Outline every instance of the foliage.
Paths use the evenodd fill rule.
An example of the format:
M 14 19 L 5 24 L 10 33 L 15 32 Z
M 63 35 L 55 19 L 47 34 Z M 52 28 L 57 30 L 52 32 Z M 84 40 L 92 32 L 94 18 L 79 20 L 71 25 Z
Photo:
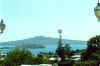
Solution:
M 33 58 L 33 64 L 43 64 L 41 63 L 48 64 L 49 62 L 48 58 L 49 60 L 48 56 L 38 55 L 38 56 Z
M 62 59 L 61 60 L 62 62 L 65 58 L 64 53 L 64 47 L 60 46 L 62 45 L 60 43 L 56 51 L 58 56 Z
M 41 57 L 33 57 L 33 64 L 42 64 L 43 62 L 43 61 Z
M 90 38 L 90 40 L 88 42 L 88 49 L 94 49 L 94 52 L 96 50 L 100 50 L 100 35 L 97 35 L 97 36 Z
M 62 61 L 58 62 L 58 66 L 72 66 L 74 62 L 73 60 L 64 60 L 66 61 Z
M 71 47 L 70 46 L 69 44 L 65 44 L 64 49 L 69 51 Z
M 70 53 L 71 49 L 70 51 L 71 46 L 70 48 L 69 44 L 65 44 L 64 48 L 65 52 L 65 54 L 69 56 L 71 52 Z
M 6 59 L 5 57 L 5 62 L 4 63 L 11 66 L 16 66 L 14 65 L 18 66 L 16 65 L 27 64 L 32 64 L 33 57 L 32 56 L 31 52 L 28 51 L 28 50 L 16 48 L 13 50 L 8 52 Z
M 43 56 L 43 63 L 46 64 L 48 63 L 48 57 L 47 56 Z
M 100 48 L 100 35 L 90 38 L 90 41 L 89 39 L 87 44 L 88 46 L 86 50 L 87 51 L 85 51 L 80 55 L 82 55 L 81 58 L 83 60 L 98 60 L 99 62 L 100 58 L 99 55 L 100 57 L 100 50 L 99 52 Z
M 74 51 L 72 51 L 70 45 L 69 44 L 65 44 L 64 49 L 64 54 L 68 56 L 66 57 L 69 57 L 73 55 Z
M 75 62 L 73 66 L 97 66 L 96 61 L 77 61 L 79 62 Z

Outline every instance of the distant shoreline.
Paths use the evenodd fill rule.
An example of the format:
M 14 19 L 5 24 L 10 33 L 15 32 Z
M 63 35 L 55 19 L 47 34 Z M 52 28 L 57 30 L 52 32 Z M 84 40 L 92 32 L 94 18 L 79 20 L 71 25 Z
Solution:
M 18 48 L 22 48 L 29 49 L 27 48 L 31 49 L 35 49 L 42 48 L 46 48 L 43 46 L 41 47 L 1 47 L 0 49 L 9 49 Z

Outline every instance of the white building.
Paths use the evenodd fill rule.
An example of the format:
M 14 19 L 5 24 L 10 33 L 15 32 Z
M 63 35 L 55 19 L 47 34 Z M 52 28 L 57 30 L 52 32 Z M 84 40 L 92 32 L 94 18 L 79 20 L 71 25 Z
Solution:
M 81 56 L 79 55 L 74 55 L 73 57 L 72 55 L 72 60 L 73 60 L 77 61 L 81 59 Z

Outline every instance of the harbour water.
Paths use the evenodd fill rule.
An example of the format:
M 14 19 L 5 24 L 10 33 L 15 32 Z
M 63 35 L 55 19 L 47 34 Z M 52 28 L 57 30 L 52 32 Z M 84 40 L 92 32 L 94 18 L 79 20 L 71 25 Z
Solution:
M 30 49 L 30 48 L 27 50 L 31 51 L 32 54 L 37 54 L 41 52 L 50 52 L 48 51 L 55 53 L 57 46 L 57 44 L 48 44 L 50 45 L 45 45 L 45 48 L 40 48 Z M 84 49 L 88 46 L 85 44 L 70 44 L 72 50 L 78 50 L 76 49 L 82 50 L 80 49 Z M 1 49 L 0 51 L 2 54 L 6 54 L 7 53 L 14 48 L 10 48 L 8 49 Z M 0 47 L 4 47 L 5 46 L 0 46 Z M 14 46 L 10 46 L 8 47 L 12 47 Z

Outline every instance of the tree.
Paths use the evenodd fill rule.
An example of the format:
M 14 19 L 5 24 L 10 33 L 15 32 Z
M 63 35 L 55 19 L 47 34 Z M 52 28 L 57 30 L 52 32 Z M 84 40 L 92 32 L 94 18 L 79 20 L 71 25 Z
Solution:
M 67 44 L 69 43 L 65 44 L 64 48 L 66 51 L 70 51 L 70 47 L 71 48 L 69 44 Z
M 90 38 L 90 40 L 88 42 L 88 49 L 94 49 L 94 52 L 96 50 L 100 50 L 100 35 L 97 35 L 97 36 Z
M 61 58 L 61 61 L 64 61 L 65 60 L 64 51 L 64 47 L 62 47 L 62 35 L 61 37 L 62 30 L 60 29 L 58 30 L 59 36 L 58 47 L 56 51 L 57 55 Z
M 32 56 L 31 52 L 27 50 L 23 49 L 15 48 L 15 49 L 9 52 L 8 53 L 6 58 L 5 59 L 5 63 L 4 64 L 12 66 L 15 66 L 23 64 L 32 64 L 33 57 Z
M 64 47 L 60 47 L 62 48 L 57 48 L 57 51 L 56 49 L 57 54 L 61 59 L 61 61 L 64 61 L 65 59 L 64 51 Z
M 97 62 L 95 61 L 91 60 L 93 61 L 81 61 L 75 62 L 73 66 L 99 66 L 95 63 Z
M 73 56 L 70 45 L 67 43 L 66 45 L 65 43 L 64 50 L 64 54 L 68 56 L 66 57 L 70 57 L 72 54 Z
M 88 40 L 87 45 L 88 46 L 86 50 L 82 53 L 81 59 L 84 60 L 96 60 L 99 64 L 100 62 L 99 63 L 100 59 L 100 35 L 96 35 L 98 36 L 93 37 Z

